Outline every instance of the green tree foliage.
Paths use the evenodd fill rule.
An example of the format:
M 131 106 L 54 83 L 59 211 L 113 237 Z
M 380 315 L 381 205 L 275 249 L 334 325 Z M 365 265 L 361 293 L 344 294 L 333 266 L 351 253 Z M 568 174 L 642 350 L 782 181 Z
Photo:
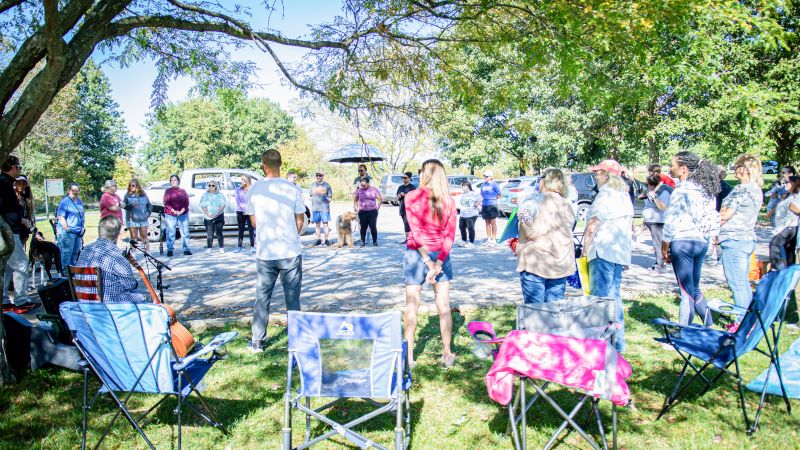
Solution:
M 75 138 L 78 148 L 78 164 L 88 175 L 88 183 L 83 187 L 84 195 L 98 197 L 101 193 L 100 188 L 106 180 L 111 178 L 114 173 L 116 160 L 129 154 L 132 149 L 133 139 L 127 134 L 127 129 L 119 111 L 119 106 L 113 98 L 108 78 L 93 61 L 89 60 L 76 79 L 77 110 L 75 115 L 79 125 Z
M 116 158 L 129 154 L 132 144 L 117 106 L 113 99 L 107 78 L 94 63 L 90 62 L 81 72 L 78 77 L 58 95 L 27 138 L 18 148 L 24 171 L 31 181 L 34 194 L 39 199 L 43 198 L 43 182 L 45 178 L 62 178 L 67 182 L 78 182 L 82 187 L 82 195 L 91 198 L 99 197 L 101 187 L 105 180 L 111 178 L 114 171 Z
M 297 134 L 293 119 L 274 102 L 261 98 L 247 99 L 241 92 L 223 91 L 211 98 L 196 98 L 169 105 L 155 115 L 148 123 L 149 143 L 143 148 L 142 163 L 153 177 L 165 179 L 169 174 L 190 168 L 207 167 L 228 167 L 258 169 L 263 151 L 292 141 Z

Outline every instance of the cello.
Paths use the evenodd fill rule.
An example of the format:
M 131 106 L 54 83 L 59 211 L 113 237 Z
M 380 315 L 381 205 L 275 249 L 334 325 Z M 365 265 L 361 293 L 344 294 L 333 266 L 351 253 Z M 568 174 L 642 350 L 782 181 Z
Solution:
M 140 264 L 135 259 L 128 250 L 124 254 L 132 266 L 137 269 L 147 289 L 155 304 L 162 305 L 168 313 L 170 320 L 170 331 L 172 338 L 172 345 L 175 352 L 181 358 L 185 357 L 191 350 L 195 343 L 193 336 L 190 331 L 177 320 L 176 313 L 172 307 L 163 303 L 160 299 Z

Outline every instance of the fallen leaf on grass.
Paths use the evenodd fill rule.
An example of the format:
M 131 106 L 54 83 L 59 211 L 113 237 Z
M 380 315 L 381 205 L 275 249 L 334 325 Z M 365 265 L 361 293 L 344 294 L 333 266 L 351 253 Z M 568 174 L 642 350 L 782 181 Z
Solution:
M 723 439 L 722 435 L 718 434 L 716 434 L 712 439 L 713 442 L 716 443 L 720 443 L 724 440 Z

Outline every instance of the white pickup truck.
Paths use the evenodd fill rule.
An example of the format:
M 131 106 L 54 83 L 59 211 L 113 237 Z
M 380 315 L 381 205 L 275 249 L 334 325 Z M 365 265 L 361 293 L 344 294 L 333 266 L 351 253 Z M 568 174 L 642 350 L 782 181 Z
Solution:
M 199 205 L 201 197 L 206 191 L 207 182 L 215 180 L 220 184 L 220 191 L 229 199 L 224 214 L 226 228 L 237 228 L 235 193 L 235 189 L 240 186 L 243 175 L 249 175 L 254 180 L 259 180 L 264 177 L 251 171 L 242 169 L 203 168 L 201 169 L 187 169 L 180 176 L 180 187 L 186 191 L 189 197 L 189 223 L 190 229 L 204 229 L 203 212 Z M 163 196 L 166 189 L 170 186 L 168 181 L 159 181 L 149 183 L 145 191 L 153 207 L 153 212 L 149 221 L 148 236 L 151 241 L 157 241 L 161 239 L 161 226 L 160 215 L 163 211 Z M 308 203 L 308 194 L 304 189 L 304 197 Z M 308 226 L 308 215 L 306 216 L 305 230 Z

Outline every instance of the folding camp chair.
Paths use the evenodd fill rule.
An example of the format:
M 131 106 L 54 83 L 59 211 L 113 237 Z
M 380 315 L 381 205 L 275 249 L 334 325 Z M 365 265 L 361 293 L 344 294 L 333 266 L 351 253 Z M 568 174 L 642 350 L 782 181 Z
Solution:
M 221 333 L 196 352 L 180 359 L 172 349 L 168 313 L 161 305 L 124 303 L 66 302 L 60 305 L 60 310 L 72 334 L 75 343 L 83 359 L 82 364 L 84 376 L 82 426 L 82 448 L 86 447 L 87 429 L 87 412 L 102 394 L 109 394 L 119 409 L 94 448 L 98 448 L 121 413 L 139 434 L 151 449 L 155 448 L 142 429 L 143 420 L 167 398 L 172 395 L 177 396 L 178 449 L 182 442 L 182 410 L 185 405 L 207 422 L 227 434 L 226 428 L 216 419 L 198 390 L 198 385 L 208 371 L 221 357 L 217 350 L 237 336 L 236 332 Z M 164 395 L 160 400 L 136 420 L 126 406 L 133 392 Z M 88 402 L 88 380 L 90 370 L 101 381 L 101 387 L 92 399 Z M 196 395 L 206 413 L 186 400 L 192 393 Z
M 102 279 L 102 271 L 99 267 L 83 266 L 73 266 L 71 265 L 67 267 L 67 271 L 71 293 L 73 298 L 79 301 L 103 302 Z
M 600 448 L 592 437 L 575 420 L 578 414 L 588 401 L 591 406 L 589 421 L 594 414 L 602 443 L 602 448 L 609 449 L 601 414 L 598 407 L 599 399 L 610 399 L 610 392 L 616 381 L 618 354 L 614 346 L 617 319 L 615 298 L 584 297 L 577 299 L 568 299 L 554 302 L 519 305 L 517 309 L 517 329 L 545 334 L 605 341 L 605 354 L 604 381 L 599 384 L 605 386 L 605 392 L 579 390 L 583 394 L 576 406 L 568 413 L 546 392 L 546 388 L 554 382 L 545 381 L 540 384 L 523 376 L 519 377 L 519 386 L 514 402 L 509 403 L 509 418 L 516 449 L 526 449 L 527 412 L 539 398 L 544 399 L 564 420 L 544 447 L 546 449 L 552 447 L 560 435 L 568 426 L 575 430 L 594 449 Z M 617 413 L 616 404 L 612 402 L 612 446 L 617 449 Z M 529 383 L 535 389 L 535 395 L 526 402 L 526 388 Z
M 748 417 L 744 394 L 745 382 L 741 377 L 739 358 L 753 350 L 769 358 L 768 378 L 773 366 L 777 373 L 787 410 L 790 414 L 791 408 L 783 383 L 778 348 L 788 297 L 800 279 L 800 265 L 792 265 L 779 272 L 773 271 L 762 278 L 736 332 L 732 333 L 693 325 L 680 325 L 664 319 L 658 319 L 653 322 L 664 327 L 664 337 L 655 340 L 671 345 L 685 362 L 676 384 L 670 395 L 665 399 L 664 406 L 656 419 L 659 419 L 676 404 L 695 380 L 700 380 L 706 385 L 700 395 L 704 394 L 726 373 L 734 377 L 737 383 L 747 434 L 756 432 L 767 389 L 762 390 L 755 418 L 752 425 Z M 703 372 L 714 367 L 719 371 L 712 377 L 707 377 Z M 683 382 L 689 367 L 695 372 L 687 383 Z M 763 338 L 766 343 L 767 351 L 757 348 Z M 699 367 L 693 362 L 692 357 L 703 363 Z
M 407 392 L 411 382 L 402 335 L 401 315 L 399 311 L 371 315 L 361 314 L 335 314 L 288 311 L 288 359 L 285 401 L 285 425 L 282 431 L 282 449 L 304 449 L 339 434 L 361 448 L 387 449 L 352 429 L 356 426 L 385 413 L 395 412 L 394 450 L 407 449 L 410 433 L 410 407 Z M 339 423 L 322 413 L 335 405 L 350 398 L 361 398 L 377 409 L 346 423 Z M 305 438 L 302 444 L 292 448 L 292 413 L 295 408 L 306 414 Z M 321 421 L 333 429 L 311 438 L 311 418 Z M 335 399 L 312 410 L 310 400 L 318 397 Z M 292 376 L 296 366 L 301 386 L 296 392 L 292 392 Z M 383 399 L 386 403 L 379 403 L 374 399 Z

